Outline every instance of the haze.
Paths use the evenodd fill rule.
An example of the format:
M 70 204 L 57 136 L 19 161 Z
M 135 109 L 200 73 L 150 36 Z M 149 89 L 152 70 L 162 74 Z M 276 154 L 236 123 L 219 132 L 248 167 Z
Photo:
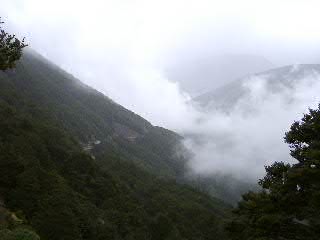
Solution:
M 153 123 L 176 131 L 183 135 L 191 134 L 200 135 L 206 131 L 206 144 L 196 145 L 190 139 L 186 139 L 186 145 L 197 154 L 190 165 L 200 173 L 213 173 L 217 171 L 229 171 L 233 174 L 242 175 L 248 166 L 254 165 L 252 176 L 254 178 L 263 171 L 263 165 L 269 160 L 289 160 L 288 149 L 282 142 L 282 137 L 292 121 L 299 118 L 310 106 L 314 106 L 317 100 L 306 85 L 302 85 L 298 95 L 302 100 L 296 108 L 288 108 L 280 103 L 283 95 L 261 102 L 256 99 L 250 102 L 252 106 L 256 104 L 265 109 L 250 118 L 243 118 L 238 109 L 230 114 L 212 113 L 206 115 L 189 103 L 193 97 L 208 90 L 214 89 L 245 75 L 279 66 L 301 63 L 317 63 L 320 55 L 319 7 L 320 1 L 269 0 L 265 1 L 250 0 L 236 1 L 188 0 L 138 1 L 93 0 L 89 1 L 70 0 L 66 1 L 32 0 L 1 0 L 0 15 L 6 23 L 7 28 L 25 37 L 30 46 L 41 54 L 73 74 L 86 83 L 104 93 L 122 105 L 146 118 Z M 238 56 L 252 56 L 264 62 L 254 67 L 255 61 L 239 67 L 242 57 L 237 61 L 232 61 Z M 222 62 L 222 58 L 227 64 L 220 68 L 218 73 L 206 70 Z M 271 148 L 278 145 L 274 155 L 262 147 L 266 145 Z M 261 159 L 254 159 L 258 154 L 267 156 Z M 240 143 L 236 144 L 227 143 L 236 139 Z M 258 126 L 267 126 L 262 131 Z M 315 82 L 319 77 L 313 76 Z M 220 136 L 217 141 L 217 130 Z M 227 136 L 232 131 L 232 137 Z M 318 90 L 318 84 L 314 89 Z

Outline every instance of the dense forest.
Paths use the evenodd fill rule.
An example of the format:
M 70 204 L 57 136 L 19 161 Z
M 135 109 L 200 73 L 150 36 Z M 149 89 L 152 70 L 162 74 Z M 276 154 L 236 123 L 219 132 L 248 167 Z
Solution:
M 0 240 L 19 240 L 138 239 L 218 239 L 251 240 L 320 239 L 320 109 L 310 110 L 301 121 L 295 121 L 284 137 L 291 150 L 292 157 L 296 159 L 296 164 L 278 162 L 266 167 L 266 175 L 258 182 L 262 190 L 245 194 L 236 209 L 196 188 L 194 184 L 185 180 L 184 175 L 187 171 L 188 154 L 180 143 L 181 136 L 169 130 L 154 126 L 144 119 L 114 102 L 102 94 L 84 84 L 31 50 L 23 50 L 27 45 L 2 30 L 0 36 L 0 228 Z
M 183 171 L 184 156 L 175 155 L 181 137 L 174 133 L 165 129 L 153 126 L 144 119 L 120 106 L 96 91 L 90 88 L 34 53 L 26 51 L 20 62 L 14 62 L 14 68 L 0 73 L 0 197 L 5 215 L 1 232 L 3 239 L 46 239 L 194 239 L 226 239 L 226 234 L 223 228 L 223 222 L 230 214 L 230 206 L 178 181 L 176 177 L 178 171 Z
M 71 137 L 48 121 L 36 118 L 37 112 L 32 113 L 36 116 L 20 114 L 17 109 L 2 103 L 1 108 L 1 168 L 0 193 L 7 207 L 15 212 L 19 219 L 23 219 L 38 231 L 42 239 L 164 239 L 168 238 L 177 239 L 181 238 L 190 239 L 210 239 L 223 238 L 221 221 L 226 215 L 228 210 L 224 204 L 186 186 L 180 186 L 173 182 L 158 179 L 136 167 L 131 163 L 112 155 L 106 156 L 102 164 L 83 151 L 78 143 Z

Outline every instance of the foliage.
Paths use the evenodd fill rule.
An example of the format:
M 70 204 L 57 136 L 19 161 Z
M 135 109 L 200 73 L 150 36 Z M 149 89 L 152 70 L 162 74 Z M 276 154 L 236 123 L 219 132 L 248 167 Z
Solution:
M 227 226 L 232 239 L 319 239 L 320 237 L 320 131 L 320 104 L 318 109 L 310 109 L 308 114 L 305 114 L 301 121 L 297 121 L 292 124 L 290 131 L 286 133 L 285 140 L 289 145 L 291 150 L 291 154 L 298 162 L 292 165 L 280 162 L 276 162 L 270 166 L 266 166 L 266 176 L 258 182 L 263 189 L 260 193 L 248 193 L 244 195 L 242 200 L 235 211 L 235 217 Z
M 37 231 L 43 239 L 99 239 L 98 235 L 103 239 L 155 239 L 157 235 L 165 236 L 161 226 L 166 230 L 169 226 L 168 238 L 172 234 L 180 237 L 175 239 L 224 239 L 224 234 L 221 225 L 221 221 L 227 214 L 227 208 L 224 204 L 186 186 L 181 186 L 171 181 L 159 179 L 141 170 L 128 160 L 121 160 L 112 155 L 104 156 L 97 160 L 93 159 L 81 150 L 80 146 L 64 132 L 47 122 L 40 121 L 27 115 L 19 115 L 19 111 L 2 104 L 1 109 L 1 116 L 8 115 L 0 121 L 1 136 L 0 147 L 0 195 L 5 197 L 6 204 L 15 211 L 21 211 L 24 217 Z M 214 235 L 210 234 L 213 230 L 217 231 Z
M 99 140 L 100 144 L 94 146 L 90 153 L 97 157 L 112 153 L 124 159 L 129 159 L 141 168 L 155 175 L 173 179 L 190 184 L 187 161 L 188 153 L 181 145 L 181 137 L 177 134 L 164 128 L 152 126 L 149 122 L 132 112 L 124 108 L 97 91 L 85 85 L 44 58 L 30 49 L 26 49 L 23 56 L 13 71 L 0 72 L 0 88 L 8 89 L 2 93 L 3 97 L 17 106 L 21 106 L 20 110 L 26 112 L 35 112 L 34 108 L 41 108 L 41 118 L 53 119 L 60 128 L 65 130 L 83 145 Z M 239 182 L 239 188 L 228 188 L 225 177 L 216 182 L 216 176 L 205 180 L 201 185 L 193 184 L 200 190 L 204 189 L 204 184 L 212 196 L 218 196 L 230 201 L 233 198 L 235 203 L 244 191 L 241 187 L 248 189 L 245 184 Z M 18 93 L 7 91 L 10 89 L 19 89 Z M 13 98 L 12 95 L 17 93 L 18 97 Z M 28 104 L 20 103 L 27 100 Z M 228 184 L 233 186 L 236 184 Z
M 229 213 L 229 206 L 220 201 L 195 190 L 191 187 L 177 184 L 174 178 L 163 177 L 175 174 L 174 167 L 179 165 L 172 153 L 171 147 L 177 142 L 177 135 L 167 130 L 156 128 L 141 118 L 119 106 L 97 92 L 82 85 L 37 57 L 28 55 L 29 58 L 22 59 L 15 70 L 0 73 L 0 196 L 4 198 L 6 205 L 36 230 L 42 240 L 111 239 L 226 239 L 222 223 Z M 140 138 L 133 142 L 126 140 L 125 136 L 116 136 L 113 126 L 117 123 L 138 133 Z M 101 140 L 102 144 L 91 152 L 84 152 L 83 143 L 93 138 Z M 156 167 L 165 174 L 154 174 Z
M 185 159 L 175 156 L 176 149 L 179 145 L 180 138 L 177 134 L 162 128 L 152 126 L 149 122 L 132 112 L 115 103 L 110 99 L 97 91 L 85 85 L 73 77 L 28 48 L 18 63 L 14 71 L 0 72 L 0 88 L 7 89 L 19 89 L 18 95 L 31 105 L 23 105 L 25 109 L 20 110 L 27 112 L 32 112 L 36 106 L 44 113 L 47 118 L 54 119 L 59 126 L 67 131 L 81 143 L 86 144 L 93 140 L 99 140 L 101 143 L 94 148 L 94 155 L 101 155 L 113 152 L 126 158 L 129 158 L 141 167 L 150 172 L 160 175 L 175 178 L 178 172 L 181 171 L 185 163 Z M 6 91 L 2 97 L 18 104 L 19 98 L 12 98 L 12 93 Z M 130 137 L 132 135 L 126 133 L 130 133 L 137 137 L 131 141 Z
M 40 238 L 37 234 L 32 231 L 25 228 L 17 228 L 13 230 L 5 229 L 0 230 L 0 239 L 3 240 L 40 240 Z
M 27 46 L 24 39 L 20 40 L 14 35 L 11 35 L 1 28 L 1 24 L 3 24 L 3 22 L 1 22 L 1 17 L 0 20 L 0 70 L 5 70 L 14 67 L 17 60 L 19 60 L 22 55 L 22 49 Z

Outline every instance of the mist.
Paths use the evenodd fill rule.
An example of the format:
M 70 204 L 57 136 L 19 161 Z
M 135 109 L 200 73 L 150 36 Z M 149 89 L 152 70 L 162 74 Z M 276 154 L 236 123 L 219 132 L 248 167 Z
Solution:
M 243 1 L 184 1 L 180 0 L 170 1 L 81 1 L 1 0 L 0 14 L 8 29 L 24 36 L 31 47 L 89 85 L 109 96 L 115 101 L 145 118 L 153 124 L 165 127 L 178 132 L 185 137 L 184 144 L 194 155 L 189 164 L 196 173 L 207 175 L 219 173 L 231 174 L 237 178 L 256 179 L 263 174 L 264 165 L 276 161 L 293 161 L 289 155 L 289 149 L 283 142 L 283 136 L 294 120 L 298 120 L 309 107 L 315 107 L 319 100 L 318 94 L 320 89 L 318 74 L 309 74 L 295 83 L 293 87 L 274 93 L 265 88 L 266 81 L 264 77 L 247 77 L 243 83 L 249 94 L 242 98 L 227 112 L 217 109 L 213 111 L 203 110 L 192 103 L 193 97 L 207 90 L 211 90 L 255 72 L 267 70 L 272 67 L 301 63 L 317 63 L 320 55 L 320 31 L 316 31 L 320 18 L 317 11 L 320 5 L 317 1 Z M 200 59 L 207 59 L 208 64 L 218 62 L 221 56 L 258 56 L 271 63 L 236 72 L 237 63 L 224 69 L 232 73 L 225 78 L 212 76 L 198 65 Z M 185 88 L 180 76 L 190 76 L 186 62 L 191 62 L 194 68 L 191 87 Z M 207 79 L 196 92 L 192 86 L 200 85 L 197 76 Z M 173 68 L 176 74 L 168 74 L 168 68 Z M 228 57 L 223 61 L 231 61 Z
M 217 173 L 231 175 L 236 178 L 245 180 L 254 181 L 263 176 L 264 170 L 264 166 L 271 164 L 275 161 L 282 161 L 291 163 L 295 163 L 294 159 L 290 157 L 290 150 L 288 145 L 284 143 L 285 132 L 288 131 L 293 122 L 302 118 L 309 108 L 316 108 L 320 101 L 319 90 L 320 92 L 320 77 L 319 73 L 311 70 L 296 78 L 290 79 L 290 85 L 284 85 L 275 91 L 271 89 L 267 86 L 270 80 L 268 74 L 263 74 L 256 76 L 251 76 L 243 79 L 240 86 L 248 92 L 238 100 L 229 110 L 221 109 L 212 109 L 209 111 L 199 112 L 198 120 L 193 127 L 185 131 L 188 136 L 185 141 L 185 145 L 192 150 L 195 155 L 190 163 L 192 168 L 199 174 L 210 175 Z M 290 71 L 299 71 L 299 67 L 293 66 Z

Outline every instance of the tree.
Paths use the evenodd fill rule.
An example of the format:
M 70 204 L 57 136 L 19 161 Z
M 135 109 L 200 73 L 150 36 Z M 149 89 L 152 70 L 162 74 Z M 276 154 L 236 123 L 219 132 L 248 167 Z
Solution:
M 11 35 L 1 28 L 1 24 L 3 24 L 3 22 L 1 22 L 1 17 L 0 19 L 0 70 L 4 71 L 5 70 L 12 68 L 15 66 L 16 61 L 20 59 L 22 55 L 22 50 L 27 46 L 25 43 L 25 39 L 19 40 L 15 35 Z
M 0 232 L 0 239 L 3 240 L 40 240 L 40 238 L 37 234 L 30 230 L 25 228 L 17 228 L 12 231 L 8 229 L 1 229 Z
M 304 115 L 301 121 L 295 121 L 292 125 L 289 132 L 285 133 L 285 142 L 288 143 L 291 150 L 291 156 L 297 160 L 297 163 L 291 165 L 280 162 L 276 162 L 270 166 L 266 166 L 266 176 L 258 182 L 263 191 L 256 193 L 251 192 L 244 195 L 242 200 L 238 205 L 234 212 L 234 218 L 227 224 L 227 228 L 230 234 L 231 239 L 243 240 L 258 239 L 264 240 L 279 239 L 320 239 L 320 104 L 317 110 L 309 109 L 309 113 Z

